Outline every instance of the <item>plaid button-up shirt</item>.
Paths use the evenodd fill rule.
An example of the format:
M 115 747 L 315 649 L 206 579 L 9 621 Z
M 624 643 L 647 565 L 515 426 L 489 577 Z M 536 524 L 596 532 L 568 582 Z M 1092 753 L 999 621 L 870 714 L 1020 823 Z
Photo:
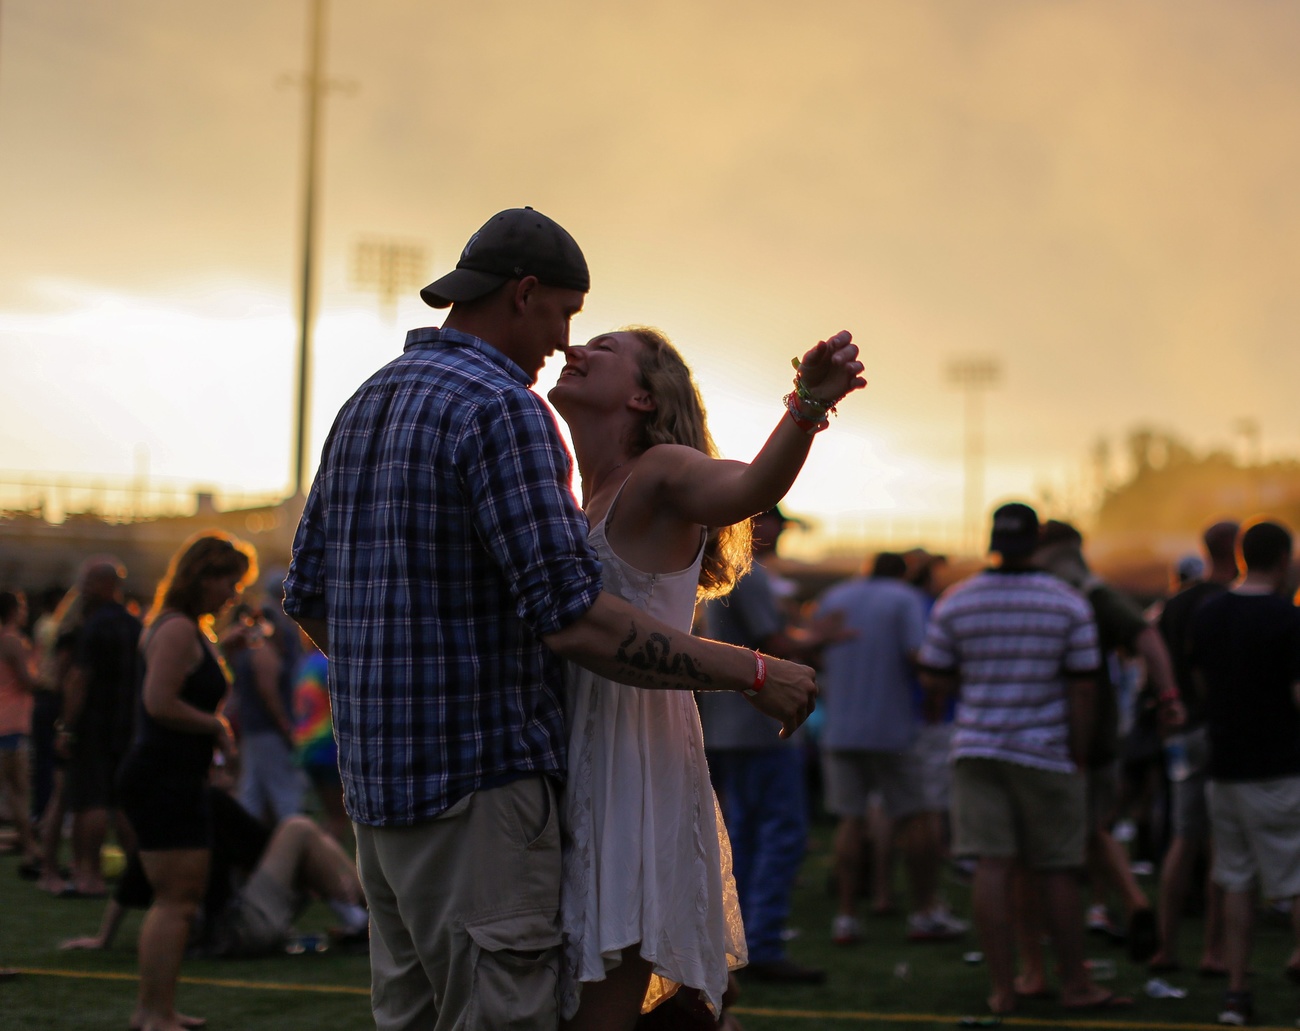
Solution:
M 288 613 L 327 620 L 330 640 L 329 685 L 347 810 L 355 822 L 375 826 L 405 825 L 435 816 L 470 792 L 532 771 L 561 775 L 565 767 L 561 665 L 538 638 L 561 629 L 587 611 L 601 590 L 600 564 L 586 540 L 587 526 L 570 491 L 571 459 L 551 415 L 519 367 L 480 339 L 450 330 L 422 329 L 409 332 L 404 354 L 372 376 L 342 408 L 330 433 L 295 539 L 293 559 L 285 588 Z

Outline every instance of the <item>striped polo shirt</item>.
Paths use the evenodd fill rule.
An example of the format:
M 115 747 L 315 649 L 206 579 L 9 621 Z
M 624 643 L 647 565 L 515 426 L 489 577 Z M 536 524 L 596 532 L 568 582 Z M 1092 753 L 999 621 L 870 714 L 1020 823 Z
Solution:
M 1094 675 L 1100 664 L 1096 627 L 1089 604 L 1079 592 L 1046 572 L 987 570 L 947 590 L 933 610 L 919 658 L 922 667 L 933 672 L 958 676 L 960 689 L 952 747 L 952 758 L 991 758 L 1057 772 L 1073 772 L 1068 746 L 1066 677 Z

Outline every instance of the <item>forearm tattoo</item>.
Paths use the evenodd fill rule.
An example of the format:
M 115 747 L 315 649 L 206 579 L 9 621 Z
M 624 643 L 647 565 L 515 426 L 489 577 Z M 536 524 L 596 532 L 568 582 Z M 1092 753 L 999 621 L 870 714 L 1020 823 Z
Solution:
M 682 652 L 672 653 L 668 636 L 658 633 L 647 634 L 643 640 L 639 629 L 634 622 L 627 637 L 619 644 L 615 659 L 634 673 L 628 679 L 650 686 L 670 687 L 683 680 L 694 684 L 703 689 L 712 683 L 712 678 L 697 666 L 690 656 Z

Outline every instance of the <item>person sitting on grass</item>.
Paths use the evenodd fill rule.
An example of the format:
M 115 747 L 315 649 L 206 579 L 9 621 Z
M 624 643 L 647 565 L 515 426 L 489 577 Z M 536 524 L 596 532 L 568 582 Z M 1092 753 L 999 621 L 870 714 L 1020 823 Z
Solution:
M 276 954 L 293 934 L 292 923 L 313 895 L 323 899 L 342 922 L 331 934 L 340 942 L 359 945 L 368 939 L 368 917 L 354 864 L 334 840 L 306 815 L 283 819 L 272 832 L 223 790 L 208 788 L 214 831 L 211 869 L 204 900 L 190 938 L 189 951 L 209 956 L 243 958 Z M 61 950 L 103 950 L 111 947 L 128 909 L 145 909 L 151 904 L 153 893 L 138 856 L 130 856 L 114 894 L 107 903 L 98 933 L 61 942 Z

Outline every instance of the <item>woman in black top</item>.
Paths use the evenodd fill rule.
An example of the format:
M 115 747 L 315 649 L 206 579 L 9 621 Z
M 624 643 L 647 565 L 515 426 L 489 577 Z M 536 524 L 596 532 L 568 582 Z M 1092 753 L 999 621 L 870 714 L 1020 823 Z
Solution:
M 233 601 L 256 574 L 256 557 L 249 547 L 215 530 L 196 535 L 175 555 L 159 587 L 141 642 L 144 672 L 141 701 L 134 741 L 119 776 L 120 802 L 138 837 L 141 862 L 156 896 L 140 929 L 139 950 L 140 977 L 138 1003 L 129 1026 L 140 1031 L 173 1031 L 202 1026 L 203 1021 L 176 1013 L 174 1002 L 180 964 L 193 921 L 207 886 L 212 840 L 211 813 L 204 789 L 214 750 L 228 758 L 235 752 L 230 728 L 220 711 L 230 684 L 211 630 L 213 617 Z

